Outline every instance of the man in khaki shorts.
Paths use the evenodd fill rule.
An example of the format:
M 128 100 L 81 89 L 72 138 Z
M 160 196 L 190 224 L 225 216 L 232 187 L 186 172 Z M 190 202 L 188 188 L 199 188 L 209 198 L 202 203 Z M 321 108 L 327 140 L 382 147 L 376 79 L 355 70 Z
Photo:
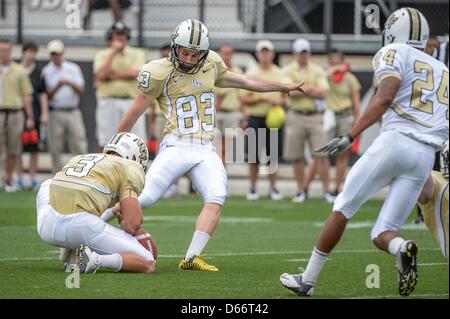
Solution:
M 235 88 L 215 88 L 216 99 L 217 122 L 222 138 L 222 160 L 225 165 L 225 154 L 232 152 L 233 142 L 232 138 L 227 138 L 225 134 L 225 128 L 237 128 L 240 126 L 240 122 L 242 118 L 240 96 L 240 90 Z M 218 52 L 229 69 L 230 70 L 237 73 L 242 74 L 243 72 L 240 68 L 232 64 L 232 60 L 234 49 L 232 45 L 228 44 L 222 44 L 220 47 Z
M 304 174 L 304 156 L 305 142 L 308 142 L 310 149 L 313 150 L 327 142 L 327 137 L 323 127 L 323 110 L 320 104 L 327 94 L 329 89 L 328 81 L 324 70 L 319 66 L 310 61 L 311 49 L 309 41 L 302 39 L 298 39 L 293 43 L 292 50 L 294 59 L 292 63 L 286 66 L 283 70 L 285 75 L 293 82 L 304 81 L 305 90 L 306 94 L 302 96 L 293 96 L 289 98 L 287 104 L 289 109 L 285 129 L 283 155 L 285 160 L 293 161 L 294 172 L 298 187 L 298 194 L 293 198 L 293 202 L 300 203 L 305 201 L 309 184 L 314 177 L 316 164 L 323 183 L 324 200 L 331 203 L 335 198 L 329 193 L 329 162 L 328 157 L 320 154 L 312 153 L 313 161 L 307 175 L 306 180 Z
M 139 73 L 139 68 L 146 63 L 146 57 L 144 51 L 141 49 L 130 47 L 128 43 L 130 32 L 129 28 L 122 22 L 116 22 L 111 26 L 110 31 L 112 35 L 110 47 L 104 49 L 98 52 L 95 57 L 93 66 L 94 70 L 95 78 L 98 84 L 97 93 L 99 98 L 96 113 L 96 131 L 98 143 L 101 150 L 107 144 L 109 140 L 116 132 L 120 121 L 131 105 L 135 96 L 138 92 L 136 85 L 136 78 Z M 138 135 L 143 141 L 147 140 L 145 125 L 145 117 L 141 117 L 137 122 L 131 133 Z
M 32 84 L 25 69 L 20 65 L 12 61 L 11 57 L 12 51 L 12 45 L 10 41 L 0 39 L 0 156 L 6 153 L 5 160 L 4 181 L 5 183 L 4 188 L 6 192 L 14 192 L 16 189 L 12 179 L 12 175 L 18 158 L 21 154 L 22 150 L 21 134 L 24 127 L 24 120 L 27 129 L 32 129 L 34 126 L 34 121 L 31 96 L 33 92 Z M 24 118 L 23 110 L 25 110 L 26 121 Z
M 344 56 L 339 50 L 331 50 L 329 57 L 329 66 L 327 73 L 330 86 L 330 90 L 326 102 L 327 108 L 335 113 L 336 126 L 331 133 L 330 139 L 343 135 L 350 131 L 355 121 L 359 117 L 360 111 L 360 94 L 361 84 L 354 74 L 349 71 L 349 65 L 345 63 Z M 340 186 L 343 182 L 351 153 L 350 148 L 336 156 L 336 168 L 335 191 L 332 195 L 337 196 L 339 192 Z

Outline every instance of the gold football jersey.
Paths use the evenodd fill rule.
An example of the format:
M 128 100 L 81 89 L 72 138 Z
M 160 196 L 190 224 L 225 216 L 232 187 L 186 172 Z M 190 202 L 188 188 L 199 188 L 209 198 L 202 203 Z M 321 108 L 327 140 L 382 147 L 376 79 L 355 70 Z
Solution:
M 129 197 L 137 198 L 142 191 L 144 186 L 145 174 L 143 169 L 138 163 L 118 156 L 97 153 L 76 156 L 70 159 L 63 169 L 54 176 L 51 182 L 50 189 L 50 205 L 58 212 L 62 214 L 67 215 L 84 211 L 100 216 L 107 208 L 111 207 L 124 198 Z
M 440 172 L 432 171 L 432 178 L 435 188 L 433 198 L 428 202 L 424 204 L 418 204 L 421 208 L 425 223 L 440 246 L 443 254 L 448 259 L 449 249 L 448 244 L 449 246 L 449 181 L 444 178 Z
M 207 58 L 201 69 L 196 74 L 189 74 L 181 72 L 175 69 L 174 65 L 166 58 L 152 61 L 142 66 L 138 78 L 138 87 L 141 93 L 150 98 L 157 100 L 163 114 L 167 121 L 165 127 L 164 134 L 170 133 L 179 136 L 188 136 L 201 139 L 212 140 L 214 136 L 215 120 L 215 100 L 214 87 L 222 81 L 227 71 L 227 67 L 219 55 L 215 52 L 210 50 Z

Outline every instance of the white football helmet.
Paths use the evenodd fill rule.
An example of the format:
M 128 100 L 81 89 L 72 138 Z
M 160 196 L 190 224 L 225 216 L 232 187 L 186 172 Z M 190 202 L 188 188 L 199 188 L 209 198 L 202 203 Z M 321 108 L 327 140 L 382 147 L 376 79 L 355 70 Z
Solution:
M 440 171 L 444 178 L 449 179 L 449 141 L 447 140 L 444 144 L 443 148 L 441 149 L 440 156 Z
M 108 154 L 114 152 L 118 154 L 122 157 L 136 162 L 140 164 L 143 168 L 146 173 L 148 169 L 149 152 L 146 145 L 142 139 L 136 135 L 132 133 L 126 132 L 116 133 L 104 148 L 102 152 Z
M 207 28 L 201 21 L 190 19 L 182 22 L 178 25 L 172 34 L 171 39 L 171 52 L 170 59 L 177 69 L 185 73 L 194 73 L 198 72 L 204 63 L 209 52 L 209 33 Z M 178 57 L 178 51 L 181 46 L 190 50 L 200 51 L 201 54 L 196 64 L 191 64 L 180 61 Z
M 382 36 L 383 46 L 393 43 L 404 43 L 421 50 L 424 50 L 429 38 L 429 27 L 426 19 L 417 9 L 411 8 L 401 8 L 392 13 L 386 21 Z

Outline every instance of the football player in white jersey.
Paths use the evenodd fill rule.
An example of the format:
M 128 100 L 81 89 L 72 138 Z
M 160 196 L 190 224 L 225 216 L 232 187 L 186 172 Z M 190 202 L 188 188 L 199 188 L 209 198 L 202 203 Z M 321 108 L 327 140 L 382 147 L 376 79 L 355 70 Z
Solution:
M 429 36 L 428 22 L 418 10 L 410 8 L 403 8 L 394 12 L 387 20 L 383 34 L 383 48 L 374 56 L 373 63 L 376 78 L 379 84 L 377 93 L 371 100 L 367 108 L 348 134 L 334 139 L 317 151 L 334 154 L 344 151 L 365 129 L 381 119 L 382 123 L 381 133 L 366 152 L 350 170 L 343 191 L 337 198 L 334 204 L 333 211 L 325 223 L 314 248 L 306 269 L 296 275 L 282 274 L 280 278 L 281 284 L 302 296 L 309 296 L 313 294 L 320 271 L 345 230 L 348 221 L 367 200 L 384 187 L 389 185 L 389 191 L 374 227 L 371 232 L 371 238 L 376 247 L 395 256 L 398 271 L 399 293 L 403 296 L 409 295 L 413 290 L 417 282 L 417 266 L 416 257 L 418 249 L 416 243 L 410 240 L 405 240 L 399 232 L 400 228 L 410 214 L 433 167 L 435 153 L 448 138 L 448 68 L 442 63 L 423 52 Z
M 204 200 L 204 206 L 197 220 L 196 227 L 191 243 L 184 258 L 178 266 L 182 269 L 210 271 L 219 271 L 217 267 L 207 264 L 200 255 L 218 223 L 227 192 L 227 175 L 221 160 L 214 150 L 212 143 L 215 127 L 215 103 L 214 86 L 238 88 L 261 92 L 277 91 L 288 94 L 302 94 L 302 83 L 288 84 L 249 77 L 229 71 L 223 61 L 217 53 L 209 49 L 209 37 L 207 28 L 201 21 L 190 19 L 180 23 L 172 34 L 171 53 L 169 58 L 152 61 L 141 67 L 138 82 L 139 92 L 134 102 L 120 123 L 118 131 L 130 131 L 137 120 L 154 100 L 157 100 L 166 119 L 165 135 L 160 145 L 160 149 L 146 176 L 145 188 L 139 198 L 142 207 L 147 207 L 159 200 L 169 186 L 186 173 L 190 175 L 193 185 Z

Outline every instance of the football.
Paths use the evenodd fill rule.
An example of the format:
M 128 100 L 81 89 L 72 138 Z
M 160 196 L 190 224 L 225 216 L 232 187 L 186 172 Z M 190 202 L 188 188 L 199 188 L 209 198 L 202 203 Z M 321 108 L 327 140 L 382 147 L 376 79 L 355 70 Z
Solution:
M 151 252 L 155 260 L 157 260 L 157 256 L 158 252 L 157 251 L 157 247 L 155 241 L 151 235 L 143 228 L 142 227 L 139 231 L 134 234 L 134 236 L 142 246 L 146 249 Z

